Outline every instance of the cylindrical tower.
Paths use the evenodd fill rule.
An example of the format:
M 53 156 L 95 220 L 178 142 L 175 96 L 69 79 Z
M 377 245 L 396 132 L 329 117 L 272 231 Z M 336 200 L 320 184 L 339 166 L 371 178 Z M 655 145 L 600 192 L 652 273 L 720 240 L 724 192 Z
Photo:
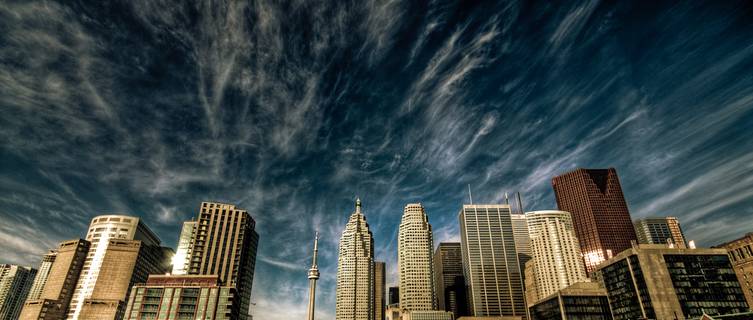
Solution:
M 308 278 L 310 283 L 310 287 L 308 309 L 308 320 L 314 320 L 315 308 L 316 283 L 319 278 L 320 274 L 318 270 L 317 261 L 318 245 L 319 234 L 317 230 L 315 238 L 313 258 L 312 266 L 308 272 Z

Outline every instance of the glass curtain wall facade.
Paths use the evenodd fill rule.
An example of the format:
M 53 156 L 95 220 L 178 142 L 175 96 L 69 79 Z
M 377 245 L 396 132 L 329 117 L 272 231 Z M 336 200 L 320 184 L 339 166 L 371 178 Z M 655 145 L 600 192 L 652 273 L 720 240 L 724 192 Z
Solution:
M 492 205 L 463 205 L 459 215 L 461 239 L 461 247 L 467 292 L 469 297 L 469 313 L 473 316 L 519 316 L 525 319 L 527 314 L 525 305 L 523 285 L 510 214 L 510 205 L 490 204 Z

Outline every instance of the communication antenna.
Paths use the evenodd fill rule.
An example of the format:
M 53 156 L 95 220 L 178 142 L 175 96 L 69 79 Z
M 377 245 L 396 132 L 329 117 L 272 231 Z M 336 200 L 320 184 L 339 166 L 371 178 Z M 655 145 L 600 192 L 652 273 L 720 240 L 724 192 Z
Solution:
M 521 214 L 524 213 L 523 205 L 522 203 L 522 199 L 520 193 L 521 192 L 516 192 L 517 196 L 519 208 Z
M 469 183 L 468 186 L 469 199 L 471 206 L 473 203 L 471 190 L 471 186 Z

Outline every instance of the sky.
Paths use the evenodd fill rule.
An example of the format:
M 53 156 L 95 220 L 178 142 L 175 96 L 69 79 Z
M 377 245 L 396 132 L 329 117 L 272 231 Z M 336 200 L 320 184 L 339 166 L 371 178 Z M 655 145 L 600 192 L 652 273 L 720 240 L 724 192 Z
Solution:
M 558 1 L 427 1 L 373 0 L 345 1 L 24 1 L 8 0 L 0 5 L 0 263 L 38 265 L 42 254 L 62 240 L 83 237 L 93 216 L 115 213 L 139 216 L 169 246 L 175 246 L 182 222 L 195 216 L 202 201 L 227 202 L 248 210 L 257 223 L 260 240 L 252 298 L 255 318 L 269 320 L 301 318 L 306 314 L 307 278 L 315 229 L 321 231 L 317 319 L 333 319 L 338 240 L 358 196 L 374 236 L 376 260 L 387 261 L 388 284 L 396 283 L 396 238 L 402 210 L 407 203 L 422 202 L 433 226 L 435 242 L 459 240 L 457 214 L 471 187 L 475 203 L 501 203 L 505 193 L 521 192 L 525 210 L 556 209 L 550 178 L 576 168 L 617 168 L 632 217 L 678 216 L 688 238 L 706 247 L 753 232 L 753 4 L 748 1 Z

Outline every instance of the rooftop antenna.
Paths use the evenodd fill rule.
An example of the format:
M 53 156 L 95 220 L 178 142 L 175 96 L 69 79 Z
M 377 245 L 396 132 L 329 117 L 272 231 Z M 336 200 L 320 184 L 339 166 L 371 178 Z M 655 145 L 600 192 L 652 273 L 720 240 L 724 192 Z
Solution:
M 469 183 L 468 186 L 469 199 L 471 206 L 473 203 L 471 190 L 471 186 Z
M 523 207 L 522 200 L 520 193 L 521 192 L 516 192 L 518 201 L 519 209 L 521 214 L 524 213 Z

